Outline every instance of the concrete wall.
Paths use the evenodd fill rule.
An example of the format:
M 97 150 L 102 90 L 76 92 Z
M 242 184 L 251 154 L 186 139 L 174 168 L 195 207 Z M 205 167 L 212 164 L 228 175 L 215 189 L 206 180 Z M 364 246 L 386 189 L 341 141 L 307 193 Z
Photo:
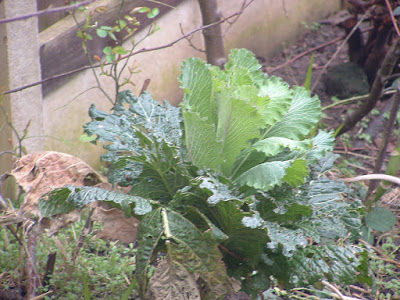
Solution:
M 255 0 L 229 29 L 225 35 L 226 52 L 233 48 L 248 48 L 259 56 L 266 56 L 274 54 L 282 47 L 282 43 L 287 42 L 297 37 L 300 31 L 305 29 L 301 22 L 309 23 L 321 19 L 328 14 L 340 8 L 340 1 L 302 0 Z M 43 109 L 44 149 L 64 152 L 78 156 L 94 166 L 98 166 L 98 160 L 103 148 L 79 141 L 79 137 L 82 133 L 82 125 L 89 120 L 87 113 L 89 107 L 93 102 L 98 107 L 107 110 L 111 107 L 110 103 L 96 86 L 96 82 L 91 70 L 87 70 L 78 74 L 58 89 L 47 94 L 43 100 Z M 203 54 L 190 47 L 187 41 L 183 40 L 172 47 L 154 52 L 143 53 L 133 57 L 129 63 L 130 67 L 134 66 L 142 72 L 133 75 L 131 79 L 137 86 L 127 86 L 123 89 L 131 88 L 137 95 L 147 77 L 151 79 L 148 90 L 152 93 L 154 98 L 159 100 L 166 99 L 175 105 L 181 100 L 182 96 L 177 79 L 181 61 L 188 57 L 193 56 L 204 58 Z M 201 23 L 201 18 L 197 0 L 187 0 L 177 7 L 160 18 L 157 22 L 161 29 L 141 43 L 138 48 L 147 48 L 167 44 L 181 36 L 180 24 L 185 33 L 199 27 Z M 229 15 L 239 10 L 243 0 L 220 0 L 219 4 L 224 17 Z M 107 77 L 100 77 L 102 86 L 113 97 L 115 96 L 113 82 Z M 202 34 L 198 32 L 191 41 L 199 48 L 203 48 Z M 136 35 L 135 40 L 140 40 L 144 33 L 143 31 Z M 223 33 L 227 28 L 229 24 L 223 24 Z

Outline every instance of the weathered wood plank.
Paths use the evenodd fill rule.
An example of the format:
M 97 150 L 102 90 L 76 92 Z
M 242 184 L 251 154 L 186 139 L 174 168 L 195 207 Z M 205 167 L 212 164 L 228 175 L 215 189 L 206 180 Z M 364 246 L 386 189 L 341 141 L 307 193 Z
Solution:
M 66 12 L 56 12 L 58 13 L 53 13 L 44 15 L 39 17 L 39 31 L 43 31 L 44 30 L 68 15 L 68 13 Z M 37 8 L 39 11 L 54 7 L 62 6 L 66 5 L 66 0 L 37 0 Z
M 42 79 L 44 79 L 88 65 L 88 60 L 86 55 L 83 51 L 81 43 L 82 41 L 77 35 L 78 27 L 72 17 L 68 16 L 47 29 L 40 34 L 41 44 L 40 50 L 41 62 Z M 121 2 L 113 0 L 104 0 L 102 1 L 96 1 L 91 7 L 105 6 L 109 9 L 104 13 L 95 15 L 94 21 L 101 25 L 112 25 L 117 18 Z M 174 7 L 185 0 L 164 0 L 165 5 L 158 5 L 152 2 L 143 0 L 127 0 L 122 11 L 122 16 L 126 15 L 136 7 L 145 6 L 152 8 L 157 6 L 160 10 L 159 17 L 171 10 L 170 6 Z M 103 47 L 114 45 L 114 41 L 109 38 L 98 38 L 93 29 L 93 40 L 88 42 L 88 51 L 91 56 L 96 55 L 101 56 Z M 49 81 L 42 85 L 42 90 L 44 96 L 66 82 L 72 75 Z M 144 14 L 137 14 L 137 18 L 141 24 L 139 31 L 152 22 Z M 79 24 L 85 23 L 81 15 L 80 16 Z

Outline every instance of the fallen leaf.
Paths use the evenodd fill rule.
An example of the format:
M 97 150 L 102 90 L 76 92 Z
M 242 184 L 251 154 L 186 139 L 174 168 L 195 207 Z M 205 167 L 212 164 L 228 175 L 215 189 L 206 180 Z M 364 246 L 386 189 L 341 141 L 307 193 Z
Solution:
M 96 237 L 107 240 L 118 240 L 124 243 L 131 243 L 136 241 L 137 231 L 138 226 L 140 222 L 139 220 L 133 217 L 126 218 L 123 211 L 115 208 L 107 207 L 107 204 L 103 203 L 97 203 L 97 206 L 94 211 L 92 218 L 95 222 L 96 221 L 103 223 L 103 230 L 97 233 Z

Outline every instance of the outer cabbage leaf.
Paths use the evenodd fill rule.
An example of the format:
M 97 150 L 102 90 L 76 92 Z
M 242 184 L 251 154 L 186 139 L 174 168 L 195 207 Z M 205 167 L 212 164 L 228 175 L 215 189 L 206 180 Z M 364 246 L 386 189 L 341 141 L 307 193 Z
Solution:
M 297 150 L 301 152 L 304 152 L 311 148 L 311 141 L 309 140 L 295 141 L 287 138 L 279 137 L 269 137 L 271 138 L 266 138 L 255 143 L 251 146 L 256 150 L 262 152 L 267 156 L 274 156 L 281 152 L 286 148 L 291 149 L 289 150 L 293 151 Z
M 305 179 L 308 174 L 307 162 L 303 159 L 292 159 L 294 160 L 280 161 L 270 161 L 259 164 L 246 171 L 236 178 L 235 182 L 242 186 L 245 185 L 264 191 L 268 191 L 275 187 L 286 183 L 294 187 L 298 186 L 304 183 Z
M 206 118 L 201 118 L 200 115 L 194 112 L 183 110 L 183 116 L 185 120 L 185 137 L 188 157 L 194 164 L 200 168 L 210 168 L 219 172 L 222 162 L 222 153 L 223 143 L 217 140 L 215 126 L 209 123 Z
M 190 175 L 190 166 L 182 161 L 184 154 L 182 144 L 182 137 L 180 109 L 172 106 L 167 103 L 161 104 L 151 98 L 150 94 L 144 92 L 138 99 L 130 91 L 120 93 L 112 114 L 103 113 L 92 106 L 90 110 L 91 122 L 85 125 L 85 132 L 90 135 L 94 134 L 98 135 L 96 141 L 101 141 L 108 152 L 102 156 L 103 160 L 112 162 L 109 175 L 109 181 L 120 186 L 132 186 L 130 194 L 163 201 L 172 199 L 177 190 L 188 184 Z
M 249 140 L 260 138 L 260 129 L 264 126 L 263 117 L 258 110 L 263 105 L 262 101 L 269 102 L 268 98 L 254 97 L 254 92 L 248 99 L 240 90 L 242 86 L 248 87 L 254 85 L 258 77 L 262 78 L 260 67 L 251 53 L 246 50 L 232 51 L 232 60 L 227 65 L 226 72 L 219 71 L 196 59 L 188 59 L 182 66 L 181 82 L 185 92 L 185 97 L 182 106 L 185 127 L 186 145 L 190 159 L 197 166 L 203 168 L 209 168 L 215 171 L 222 171 L 224 175 L 229 176 L 232 171 L 233 166 L 240 152 L 250 146 Z M 204 87 L 205 81 L 215 87 L 215 91 Z M 211 84 L 210 75 L 212 80 Z
M 237 70 L 245 70 L 248 75 L 247 75 L 250 79 L 250 81 L 256 84 L 260 84 L 264 77 L 261 71 L 261 67 L 253 53 L 245 49 L 233 49 L 230 53 L 228 62 L 225 65 L 225 70 L 234 77 L 238 73 L 244 73 Z M 246 85 L 246 80 L 241 80 L 233 80 L 241 85 Z
M 302 87 L 294 87 L 293 90 L 294 93 L 290 108 L 281 121 L 273 125 L 273 127 L 267 131 L 266 137 L 283 137 L 295 140 L 299 140 L 306 136 L 315 125 L 319 122 L 321 115 L 320 101 L 317 96 L 311 97 L 309 91 Z
M 297 252 L 299 248 L 303 248 L 307 246 L 308 242 L 307 237 L 300 229 L 289 229 L 274 223 L 266 222 L 266 227 L 268 230 L 268 234 L 271 240 L 268 244 L 267 247 L 273 251 L 277 251 L 282 246 L 282 254 L 287 257 L 291 257 Z
M 184 102 L 188 109 L 199 114 L 200 117 L 208 120 L 211 124 L 215 124 L 216 120 L 215 105 L 216 107 L 215 101 L 212 101 L 215 97 L 214 85 L 212 76 L 210 70 L 210 66 L 201 60 L 196 58 L 190 58 L 182 63 L 180 81 L 183 89 L 185 93 L 184 98 Z
M 217 240 L 209 238 L 209 235 L 202 232 L 191 222 L 178 212 L 173 211 L 161 208 L 147 215 L 141 223 L 139 227 L 139 232 L 138 239 L 139 245 L 137 263 L 137 269 L 139 282 L 141 287 L 147 287 L 147 273 L 155 258 L 153 255 L 158 247 L 163 247 L 166 253 L 170 272 L 174 271 L 175 275 L 161 275 L 157 273 L 158 277 L 171 280 L 177 279 L 177 272 L 182 274 L 183 269 L 186 276 L 199 276 L 206 285 L 209 295 L 217 298 L 223 295 L 233 292 L 233 283 L 227 275 L 225 266 L 222 261 L 222 256 L 218 248 Z M 169 295 L 169 290 L 172 286 L 165 286 L 161 293 Z M 142 294 L 146 295 L 146 289 L 142 288 Z
M 289 85 L 280 78 L 273 76 L 266 79 L 264 83 L 260 88 L 259 95 L 261 97 L 269 97 L 270 101 L 267 106 L 262 112 L 264 116 L 264 120 L 266 124 L 271 126 L 282 120 L 283 117 L 290 107 L 292 101 L 293 95 L 293 91 L 289 87 Z
M 271 162 L 266 162 L 258 165 L 245 172 L 238 177 L 235 181 L 240 185 L 244 185 L 265 191 L 267 191 L 278 185 L 280 185 L 283 183 L 283 179 L 286 174 L 286 169 L 291 165 L 290 161 L 275 161 Z
M 333 132 L 327 132 L 320 130 L 317 135 L 312 138 L 312 150 L 307 153 L 306 157 L 308 161 L 312 164 L 314 164 L 318 162 L 329 153 L 333 150 L 335 140 L 333 136 Z
M 306 177 L 308 176 L 309 172 L 307 165 L 307 161 L 303 159 L 298 159 L 294 160 L 290 167 L 286 169 L 286 174 L 283 179 L 283 180 L 291 186 L 294 187 L 300 186 L 301 184 L 305 183 Z
M 138 230 L 137 240 L 139 245 L 137 252 L 136 259 L 136 274 L 140 289 L 141 294 L 144 295 L 146 294 L 148 279 L 148 274 L 149 270 L 152 265 L 154 258 L 159 250 L 157 247 L 159 245 L 164 233 L 162 220 L 161 215 L 161 208 L 159 208 L 154 210 L 150 213 L 145 216 L 139 225 Z
M 124 211 L 127 217 L 131 216 L 134 212 L 135 215 L 144 215 L 148 213 L 152 210 L 152 207 L 149 200 L 139 197 L 115 191 L 110 191 L 94 187 L 80 187 L 68 186 L 59 189 L 55 189 L 40 199 L 38 206 L 43 216 L 48 217 L 62 213 L 68 213 L 74 209 L 82 209 L 91 203 L 97 201 L 104 201 L 111 204 L 112 206 L 117 207 Z
M 223 162 L 221 168 L 224 175 L 229 176 L 231 173 L 235 162 L 241 151 L 249 147 L 250 145 L 249 141 L 260 137 L 260 129 L 262 126 L 262 117 L 255 108 L 242 100 L 238 100 L 230 97 L 226 94 L 222 94 L 221 97 L 217 97 L 218 113 L 217 140 L 222 143 L 222 150 Z
M 354 248 L 332 244 L 330 245 L 325 245 L 309 246 L 298 252 L 289 262 L 293 272 L 291 278 L 291 282 L 298 286 L 303 286 L 310 285 L 323 279 L 336 283 L 347 284 L 353 283 L 355 279 L 359 262 L 356 255 L 358 251 Z

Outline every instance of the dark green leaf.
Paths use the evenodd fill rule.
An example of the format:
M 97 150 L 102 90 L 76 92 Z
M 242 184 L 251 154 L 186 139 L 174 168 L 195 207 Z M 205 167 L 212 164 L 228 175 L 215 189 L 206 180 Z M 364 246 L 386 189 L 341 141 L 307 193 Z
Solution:
M 77 187 L 70 186 L 62 188 L 55 189 L 46 196 L 39 201 L 39 209 L 44 217 L 50 217 L 57 214 L 64 213 L 68 213 L 74 209 L 82 209 L 91 203 L 97 201 L 104 201 L 118 207 L 125 212 L 126 216 L 129 216 L 133 214 L 140 215 L 144 215 L 150 212 L 152 209 L 150 202 L 146 199 L 140 197 L 128 195 L 120 192 L 106 190 L 93 187 Z M 131 204 L 135 205 L 133 211 L 131 209 Z
M 378 206 L 376 206 L 373 210 L 373 211 L 367 214 L 366 218 L 366 222 L 367 226 L 374 230 L 376 230 L 382 232 L 386 232 L 390 230 L 395 224 L 396 222 L 396 218 L 395 214 L 394 214 L 386 208 Z

